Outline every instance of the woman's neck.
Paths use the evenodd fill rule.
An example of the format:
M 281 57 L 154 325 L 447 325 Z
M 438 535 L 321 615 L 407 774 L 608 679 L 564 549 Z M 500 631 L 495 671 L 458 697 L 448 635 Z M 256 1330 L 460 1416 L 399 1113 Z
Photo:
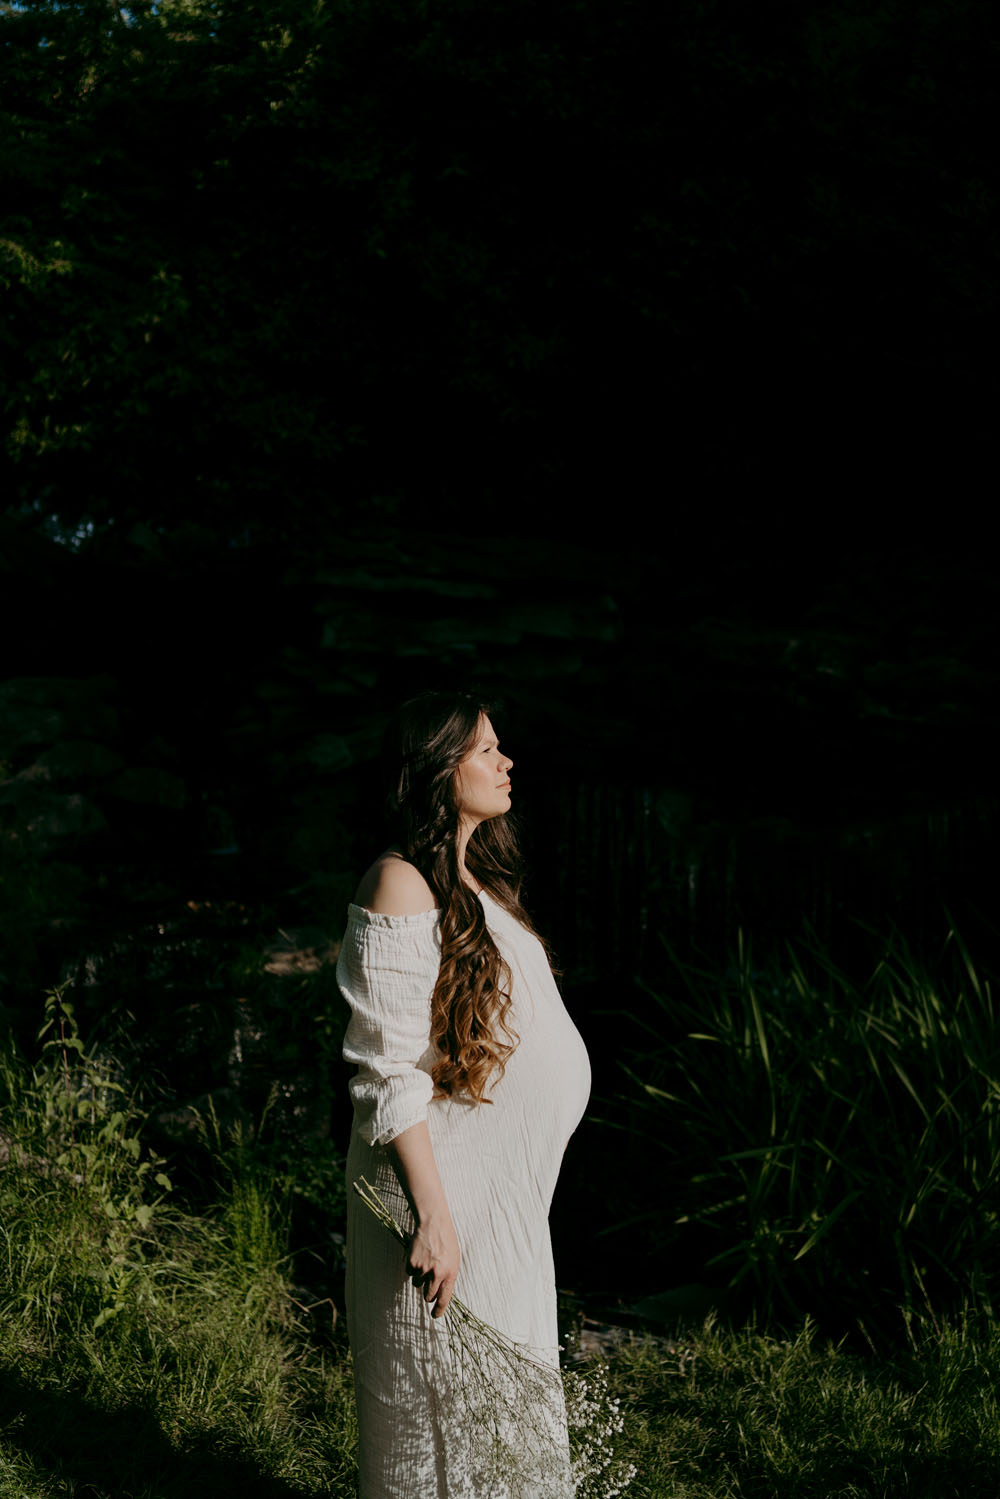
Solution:
M 465 864 L 465 853 L 471 833 L 475 830 L 473 825 L 467 829 L 460 825 L 457 843 L 458 864 L 460 877 L 467 886 L 478 894 L 484 887 L 468 869 Z M 386 851 L 386 856 L 405 859 L 407 854 L 399 844 L 393 844 Z
M 458 865 L 460 874 L 463 882 L 478 894 L 483 888 L 481 884 L 467 868 L 465 858 L 467 847 L 473 832 L 478 824 L 461 818 L 459 824 L 457 844 Z

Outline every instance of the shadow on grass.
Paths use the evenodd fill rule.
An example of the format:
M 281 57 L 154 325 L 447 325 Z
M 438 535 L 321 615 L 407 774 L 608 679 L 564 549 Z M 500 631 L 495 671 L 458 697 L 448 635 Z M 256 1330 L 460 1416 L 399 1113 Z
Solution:
M 844 1443 L 817 1441 L 812 1473 L 783 1474 L 772 1470 L 763 1475 L 741 1473 L 739 1493 L 743 1499 L 840 1499 L 841 1495 L 867 1499 L 996 1499 L 1000 1491 L 1000 1472 L 995 1461 L 967 1450 L 901 1453 L 888 1459 L 881 1453 L 844 1451 Z
M 214 1499 L 237 1496 L 241 1499 L 301 1499 L 311 1491 L 265 1475 L 252 1463 L 220 1450 L 218 1439 L 189 1440 L 184 1451 L 171 1444 L 153 1413 L 135 1405 L 110 1410 L 69 1391 L 36 1384 L 9 1370 L 0 1370 L 0 1446 L 14 1465 L 20 1453 L 37 1484 L 82 1499 Z M 336 1490 L 330 1489 L 330 1499 L 337 1499 Z

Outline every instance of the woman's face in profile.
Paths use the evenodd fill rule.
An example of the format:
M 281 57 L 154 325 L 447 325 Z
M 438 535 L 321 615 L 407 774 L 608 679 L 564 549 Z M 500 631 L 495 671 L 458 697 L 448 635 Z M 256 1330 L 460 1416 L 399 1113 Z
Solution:
M 511 807 L 509 773 L 514 762 L 501 752 L 495 731 L 488 717 L 483 715 L 480 719 L 475 739 L 465 758 L 455 773 L 455 783 L 461 817 L 477 823 L 504 813 Z

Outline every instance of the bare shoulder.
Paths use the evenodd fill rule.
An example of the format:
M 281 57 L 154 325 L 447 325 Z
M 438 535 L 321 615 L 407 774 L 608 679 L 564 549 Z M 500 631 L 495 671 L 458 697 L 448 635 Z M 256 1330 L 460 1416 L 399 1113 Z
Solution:
M 390 915 L 405 915 L 418 914 L 436 908 L 436 902 L 432 890 L 416 867 L 395 853 L 387 852 L 377 859 L 362 878 L 354 898 L 355 903 L 375 913 Z

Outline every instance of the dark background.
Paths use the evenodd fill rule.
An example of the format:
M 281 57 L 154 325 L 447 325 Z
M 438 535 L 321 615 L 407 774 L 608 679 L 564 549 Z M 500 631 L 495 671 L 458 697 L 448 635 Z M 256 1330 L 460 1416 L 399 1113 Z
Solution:
M 441 682 L 474 683 L 493 699 L 529 858 L 528 905 L 556 948 L 566 997 L 595 1060 L 595 1116 L 610 1111 L 643 989 L 669 984 L 665 947 L 724 966 L 741 929 L 764 954 L 808 928 L 860 973 L 893 922 L 932 960 L 953 917 L 983 963 L 997 958 L 992 847 L 996 830 L 997 612 L 988 523 L 996 319 L 995 168 L 985 140 L 994 38 L 977 5 L 514 4 L 177 6 L 115 14 L 91 2 L 2 8 L 3 492 L 0 729 L 3 1002 L 27 1045 L 45 987 L 72 972 L 94 1025 L 126 1017 L 142 1063 L 173 1107 L 227 1091 L 248 1107 L 268 1076 L 288 1074 L 289 1112 L 336 1141 L 348 1127 L 335 992 L 326 993 L 322 1082 L 307 1072 L 308 1016 L 269 990 L 252 1025 L 240 1021 L 255 953 L 335 943 L 356 878 L 381 846 L 373 758 L 385 713 L 407 692 Z M 601 1290 L 687 1278 L 611 1241 L 598 1262 L 576 1227 L 598 1171 L 616 1170 L 612 1138 L 587 1122 L 568 1161 L 554 1222 L 567 1281 Z

